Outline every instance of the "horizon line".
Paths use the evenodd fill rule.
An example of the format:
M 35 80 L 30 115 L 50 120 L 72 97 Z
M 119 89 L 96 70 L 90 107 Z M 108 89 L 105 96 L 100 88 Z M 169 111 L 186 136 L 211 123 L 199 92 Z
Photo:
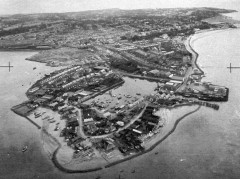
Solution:
M 95 9 L 82 10 L 76 11 L 71 11 L 55 12 L 43 12 L 27 13 L 23 13 L 19 12 L 21 13 L 5 14 L 0 14 L 0 17 L 6 16 L 23 15 L 27 15 L 44 14 L 56 14 L 73 13 L 84 12 L 91 11 L 95 11 L 112 10 L 114 9 L 119 10 L 145 10 L 150 9 L 148 10 L 161 9 L 184 9 L 201 8 L 211 8 L 218 9 L 233 10 L 238 11 L 235 9 L 230 9 L 214 7 L 208 6 L 210 7 L 204 6 L 200 6 L 202 7 L 170 7 L 154 8 L 138 8 L 130 9 L 132 8 L 127 9 L 119 8 L 111 8 Z

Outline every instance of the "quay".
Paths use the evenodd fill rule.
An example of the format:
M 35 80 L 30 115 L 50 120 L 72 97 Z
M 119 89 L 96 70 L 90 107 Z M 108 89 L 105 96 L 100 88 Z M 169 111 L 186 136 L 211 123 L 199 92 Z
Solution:
M 25 118 L 29 121 L 35 126 L 39 129 L 41 129 L 41 126 L 40 126 L 35 122 L 28 117 L 27 117 L 34 109 L 27 106 L 28 101 L 24 102 L 23 103 L 12 107 L 11 110 L 18 115 Z
M 121 72 L 120 74 L 124 76 L 126 76 L 132 78 L 144 79 L 150 81 L 165 82 L 171 81 L 169 80 L 171 79 L 161 78 L 157 78 L 153 77 L 143 76 L 131 74 Z

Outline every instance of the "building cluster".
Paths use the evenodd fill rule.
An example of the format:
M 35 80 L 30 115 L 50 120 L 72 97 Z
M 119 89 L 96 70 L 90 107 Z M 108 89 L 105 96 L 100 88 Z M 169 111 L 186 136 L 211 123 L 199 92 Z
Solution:
M 122 128 L 128 124 L 132 119 L 140 113 L 143 108 L 144 104 L 140 101 L 138 101 L 133 104 L 120 106 L 121 107 L 115 107 L 115 109 L 110 111 L 110 110 L 107 111 L 105 110 L 102 112 L 94 108 L 90 107 L 84 108 L 82 112 L 83 112 L 83 122 L 84 126 L 83 128 L 85 133 L 90 136 L 95 136 L 109 134 L 114 132 Z
M 164 127 L 160 117 L 154 115 L 155 108 L 151 106 L 146 106 L 145 108 L 143 104 L 131 109 L 130 114 L 123 113 L 116 116 L 112 119 L 104 120 L 104 118 L 96 117 L 96 112 L 94 115 L 92 109 L 86 108 L 85 111 L 85 126 L 95 123 L 95 127 L 98 131 L 102 127 L 102 132 L 96 133 L 93 135 L 105 136 L 103 139 L 103 137 L 98 140 L 93 140 L 93 145 L 100 151 L 106 153 L 112 152 L 114 150 L 119 150 L 123 155 L 127 155 L 139 152 L 144 150 L 143 142 L 146 142 L 146 138 L 154 134 L 157 129 Z M 126 127 L 124 127 L 126 122 L 124 119 L 126 114 L 128 117 L 135 118 L 133 117 L 140 113 L 138 112 L 142 112 L 141 116 L 132 123 Z M 114 130 L 109 131 L 107 124 L 107 122 L 114 124 Z M 92 134 L 88 131 L 92 129 L 87 128 L 86 134 L 90 135 Z M 131 121 L 127 121 L 128 124 Z M 106 128 L 107 132 L 104 131 Z M 93 115 L 95 117 L 93 120 Z
M 30 100 L 15 108 L 20 115 L 26 116 L 40 106 L 50 109 L 58 113 L 65 122 L 65 127 L 60 131 L 60 135 L 74 151 L 73 158 L 80 158 L 84 160 L 89 160 L 99 152 L 109 158 L 114 155 L 113 151 L 118 152 L 124 156 L 143 151 L 145 147 L 144 143 L 161 129 L 164 124 L 163 119 L 155 114 L 155 110 L 160 107 L 170 107 L 182 104 L 198 104 L 211 107 L 217 110 L 219 106 L 193 99 L 223 101 L 227 100 L 228 94 L 227 88 L 201 82 L 202 73 L 197 69 L 193 69 L 192 55 L 187 50 L 184 43 L 185 38 L 199 29 L 217 28 L 216 24 L 211 24 L 201 21 L 220 13 L 206 8 L 199 9 L 169 9 L 117 11 L 114 17 L 112 13 L 97 11 L 89 15 L 84 13 L 68 15 L 58 15 L 47 20 L 40 15 L 35 17 L 30 17 L 29 21 L 42 21 L 35 24 L 31 22 L 19 25 L 18 19 L 14 27 L 6 26 L 0 30 L 0 48 L 7 49 L 25 48 L 40 49 L 56 49 L 42 52 L 32 58 L 38 61 L 45 58 L 48 65 L 65 64 L 69 67 L 51 73 L 35 83 L 26 93 Z M 124 94 L 113 95 L 110 90 L 124 84 L 122 75 L 161 82 L 156 88 L 157 94 L 139 98 Z M 109 99 L 104 102 L 93 101 L 89 104 L 83 103 L 100 95 L 108 91 L 112 101 L 117 99 L 117 104 L 110 104 Z M 125 104 L 118 104 L 121 97 L 125 100 Z M 189 75 L 189 70 L 193 70 L 193 74 Z M 56 120 L 50 120 L 53 124 Z M 15 40 L 20 42 L 14 44 Z M 57 124 L 55 130 L 59 129 Z M 141 96 L 137 91 L 136 95 Z M 0 24 L 2 27 L 3 20 Z

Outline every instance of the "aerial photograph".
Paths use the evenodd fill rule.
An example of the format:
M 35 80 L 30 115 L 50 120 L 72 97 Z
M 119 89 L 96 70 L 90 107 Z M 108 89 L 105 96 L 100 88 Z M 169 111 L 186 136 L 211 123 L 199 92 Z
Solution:
M 0 0 L 0 179 L 240 179 L 240 31 L 240 0 L 91 0 Z

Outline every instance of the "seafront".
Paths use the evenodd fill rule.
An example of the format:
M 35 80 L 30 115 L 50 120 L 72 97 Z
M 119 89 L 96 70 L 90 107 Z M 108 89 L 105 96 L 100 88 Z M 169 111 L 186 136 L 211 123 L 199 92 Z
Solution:
M 63 148 L 61 147 L 65 146 L 65 142 L 60 139 L 56 134 L 52 127 L 47 129 L 45 127 L 42 131 L 44 136 L 43 140 L 45 148 L 47 148 L 50 153 L 52 160 L 56 167 L 65 172 L 70 173 L 80 173 L 91 172 L 103 169 L 104 168 L 108 168 L 117 164 L 130 160 L 134 160 L 134 158 L 152 151 L 155 148 L 174 132 L 178 124 L 188 116 L 196 112 L 200 109 L 200 106 L 196 107 L 197 106 L 179 106 L 175 108 L 162 108 L 158 113 L 157 111 L 155 115 L 164 116 L 165 124 L 164 128 L 158 132 L 149 140 L 145 142 L 146 150 L 140 153 L 122 158 L 123 159 L 117 159 L 112 158 L 111 162 L 106 162 L 103 158 L 99 158 L 90 162 L 84 162 L 80 163 L 76 161 L 71 159 L 71 151 L 65 147 Z M 185 108 L 180 112 L 174 112 L 179 110 L 177 108 Z M 50 122 L 47 126 L 51 125 Z M 60 151 L 61 155 L 58 154 Z M 61 142 L 58 141 L 61 140 Z
M 210 8 L 170 10 L 169 17 L 162 18 L 161 16 L 143 17 L 147 22 L 140 21 L 137 14 L 133 27 L 126 25 L 133 19 L 129 13 L 124 13 L 125 19 L 116 19 L 102 26 L 97 22 L 87 24 L 86 29 L 82 29 L 82 23 L 75 28 L 75 21 L 55 22 L 47 25 L 46 29 L 39 30 L 37 26 L 29 27 L 29 31 L 19 33 L 10 29 L 11 35 L 6 32 L 1 40 L 2 47 L 9 42 L 19 42 L 19 47 L 27 41 L 32 44 L 41 37 L 41 44 L 54 40 L 52 44 L 57 50 L 49 50 L 46 54 L 42 53 L 31 58 L 30 52 L 12 52 L 0 52 L 4 63 L 11 62 L 14 66 L 10 73 L 6 73 L 8 69 L 0 71 L 1 81 L 0 97 L 2 102 L 0 115 L 1 119 L 1 175 L 5 178 L 134 178 L 142 179 L 151 178 L 211 178 L 215 179 L 236 178 L 240 177 L 239 166 L 239 120 L 240 112 L 239 105 L 240 99 L 238 77 L 238 71 L 234 69 L 230 74 L 226 67 L 231 63 L 236 66 L 239 64 L 239 29 L 230 30 L 198 30 L 225 26 L 234 27 L 230 24 L 209 24 L 203 23 L 202 19 L 210 15 L 205 12 L 220 11 Z M 97 87 L 97 82 L 106 78 L 104 74 L 123 70 L 121 76 L 125 81 L 121 86 L 108 90 L 104 84 Z M 67 75 L 59 75 L 55 69 L 33 61 L 43 62 L 53 66 L 64 66 L 70 69 L 79 66 L 88 64 L 89 72 L 85 71 L 81 73 L 72 72 Z M 86 89 L 81 89 L 82 82 L 76 81 L 84 76 L 89 79 L 86 83 Z M 35 86 L 35 81 L 50 78 L 47 83 Z M 10 111 L 11 106 L 27 101 L 24 105 L 12 109 L 16 114 Z M 93 69 L 97 63 L 98 67 L 108 69 L 100 72 Z M 225 86 L 232 90 L 228 98 L 221 98 L 230 91 Z M 127 33 L 128 29 L 137 31 L 134 35 Z M 106 28 L 102 41 L 100 32 Z M 166 30 L 173 25 L 177 30 Z M 211 103 L 217 99 L 222 102 L 217 104 Z M 135 112 L 130 110 L 137 103 L 139 108 L 133 108 Z M 139 105 L 139 98 L 146 100 Z M 81 41 L 80 32 L 86 40 Z M 179 14 L 176 19 L 172 13 Z M 47 23 L 43 17 L 42 25 Z M 105 89 L 103 94 L 98 90 Z M 31 17 L 26 24 L 32 22 Z M 157 10 L 151 12 L 156 15 Z M 109 64 L 102 63 L 102 59 Z M 109 113 L 116 113 L 112 117 Z M 103 23 L 108 22 L 103 18 Z M 170 23 L 176 20 L 176 24 Z M 89 34 L 89 30 L 95 35 Z M 142 146 L 144 150 L 138 150 Z M 99 116 L 95 117 L 96 111 Z M 122 118 L 123 114 L 128 116 Z M 109 31 L 109 38 L 106 36 Z M 65 29 L 64 33 L 60 32 Z M 61 48 L 66 47 L 73 49 Z
M 145 150 L 142 152 L 128 156 L 121 157 L 120 158 L 118 154 L 116 157 L 112 157 L 110 161 L 101 156 L 96 157 L 90 161 L 82 161 L 80 164 L 79 161 L 72 158 L 74 151 L 67 146 L 63 138 L 59 137 L 59 133 L 55 129 L 57 128 L 47 120 L 38 120 L 38 124 L 34 123 L 40 129 L 42 124 L 42 138 L 44 145 L 45 150 L 47 150 L 53 162 L 59 169 L 69 173 L 81 173 L 99 170 L 103 168 L 107 168 L 116 164 L 130 160 L 151 151 L 173 133 L 177 126 L 179 122 L 189 115 L 190 115 L 196 112 L 201 108 L 199 106 L 193 110 L 194 105 L 190 103 L 189 104 L 178 105 L 169 108 L 163 105 L 160 109 L 164 109 L 169 110 L 170 116 L 164 116 L 167 118 L 163 119 L 164 114 L 158 112 L 158 116 L 161 117 L 164 122 L 164 126 L 161 130 L 155 131 L 153 135 L 147 140 L 143 144 Z M 203 75 L 203 71 L 202 71 L 197 64 L 198 54 L 192 47 L 191 44 L 192 35 L 186 41 L 185 45 L 187 50 L 192 54 L 192 67 L 187 72 L 185 78 L 187 78 L 193 74 L 193 70 L 197 68 L 201 73 L 197 75 Z M 66 124 L 61 119 L 61 117 L 53 116 L 58 125 L 63 129 Z M 174 109 L 183 108 L 186 105 L 185 110 L 182 110 L 182 113 L 178 113 L 178 116 L 172 117 L 170 113 L 174 113 Z M 31 121 L 36 121 L 36 115 L 29 116 L 24 116 Z M 185 80 L 183 84 L 179 87 L 185 89 L 188 81 Z M 44 108 L 36 113 L 46 113 Z M 98 96 L 98 92 L 97 94 L 89 97 L 87 99 Z M 16 112 L 15 109 L 22 107 L 17 106 L 12 110 Z M 53 112 L 47 112 L 48 115 Z M 107 88 L 104 92 L 109 90 Z

